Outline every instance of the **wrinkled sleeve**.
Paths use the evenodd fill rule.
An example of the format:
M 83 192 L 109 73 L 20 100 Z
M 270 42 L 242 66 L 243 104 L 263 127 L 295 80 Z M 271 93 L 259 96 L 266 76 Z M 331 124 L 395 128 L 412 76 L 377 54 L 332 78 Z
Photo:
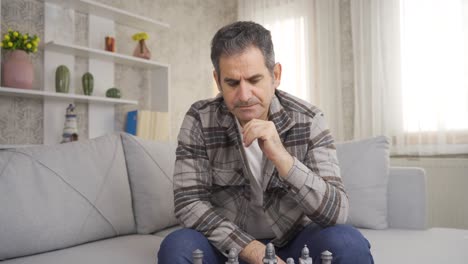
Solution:
M 327 126 L 323 113 L 317 113 L 312 120 L 307 151 L 304 160 L 300 161 L 295 156 L 293 166 L 284 180 L 292 187 L 291 191 L 295 199 L 302 207 L 306 215 L 313 221 L 323 227 L 330 226 L 337 224 L 344 224 L 347 219 L 349 208 L 349 204 L 340 173 L 334 140 Z
M 204 141 L 200 117 L 193 105 L 186 115 L 181 127 L 178 137 L 178 145 L 176 153 L 176 158 L 174 174 L 174 196 L 175 214 L 180 223 L 185 227 L 194 229 L 205 235 L 214 247 L 226 255 L 231 248 L 236 248 L 239 252 L 249 243 L 254 239 L 229 220 L 217 212 L 210 201 L 212 181 L 212 175 L 211 168 Z

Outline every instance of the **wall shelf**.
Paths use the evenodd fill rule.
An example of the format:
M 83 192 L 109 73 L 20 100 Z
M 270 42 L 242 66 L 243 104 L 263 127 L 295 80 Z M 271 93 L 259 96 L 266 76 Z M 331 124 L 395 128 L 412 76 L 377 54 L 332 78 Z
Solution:
M 114 98 L 101 97 L 97 96 L 92 96 L 80 95 L 68 93 L 60 93 L 37 90 L 21 89 L 18 88 L 0 87 L 0 94 L 7 96 L 17 96 L 31 98 L 46 98 L 57 99 L 61 100 L 68 99 L 73 100 L 77 102 L 93 103 L 118 104 L 130 104 L 137 105 L 138 103 L 137 101 Z
M 90 0 L 40 0 L 44 2 L 58 5 L 65 8 L 70 8 L 81 12 L 90 14 L 109 19 L 114 21 L 117 23 L 140 29 L 147 31 L 154 31 L 155 27 L 170 28 L 169 24 L 138 15 L 94 1 Z
M 130 66 L 133 66 L 150 69 L 167 68 L 168 65 L 149 60 L 107 51 L 80 46 L 76 45 L 63 43 L 55 41 L 50 41 L 45 44 L 45 50 L 54 51 L 89 58 L 100 59 L 109 61 Z

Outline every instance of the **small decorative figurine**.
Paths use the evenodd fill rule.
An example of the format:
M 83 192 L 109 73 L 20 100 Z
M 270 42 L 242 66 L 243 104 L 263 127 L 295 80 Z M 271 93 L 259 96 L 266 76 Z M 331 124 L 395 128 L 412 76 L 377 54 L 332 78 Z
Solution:
M 77 117 L 75 113 L 74 114 L 75 107 L 73 104 L 69 104 L 69 105 L 66 110 L 65 120 L 63 132 L 62 137 L 62 142 L 60 143 L 65 143 L 69 142 L 76 141 L 78 140 L 77 119 Z

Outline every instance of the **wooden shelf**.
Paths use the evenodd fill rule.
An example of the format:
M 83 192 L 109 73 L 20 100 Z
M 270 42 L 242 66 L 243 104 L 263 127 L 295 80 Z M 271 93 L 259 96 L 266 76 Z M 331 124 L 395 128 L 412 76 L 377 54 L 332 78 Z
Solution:
M 168 64 L 159 63 L 155 61 L 139 58 L 133 56 L 123 55 L 118 53 L 102 50 L 85 47 L 77 45 L 63 43 L 55 41 L 50 41 L 45 44 L 45 49 L 47 50 L 54 51 L 67 54 L 72 54 L 78 56 L 89 58 L 100 59 L 122 64 L 144 68 L 151 69 L 168 68 Z
M 46 3 L 49 3 L 61 6 L 66 8 L 70 8 L 81 12 L 90 14 L 110 19 L 120 24 L 126 25 L 134 28 L 141 29 L 147 31 L 154 31 L 155 27 L 170 28 L 169 24 L 155 20 L 135 14 L 94 1 L 90 0 L 40 0 Z
M 63 100 L 67 99 L 72 100 L 79 102 L 94 103 L 117 104 L 133 104 L 137 106 L 138 102 L 134 100 L 128 100 L 115 98 L 111 98 L 95 96 L 90 96 L 82 95 L 51 92 L 46 91 L 25 89 L 14 88 L 4 87 L 0 87 L 0 95 L 11 96 L 16 96 L 34 98 L 49 98 Z

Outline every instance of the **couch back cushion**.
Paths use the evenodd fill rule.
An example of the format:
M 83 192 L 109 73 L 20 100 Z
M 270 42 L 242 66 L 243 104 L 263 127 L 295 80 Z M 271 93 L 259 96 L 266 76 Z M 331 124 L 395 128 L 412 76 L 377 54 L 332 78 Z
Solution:
M 21 148 L 0 151 L 0 260 L 39 253 L 68 247 L 87 242 L 135 232 L 135 224 L 131 201 L 131 197 L 121 140 L 119 135 L 109 135 L 95 139 L 58 145 Z
M 122 139 L 132 193 L 135 218 L 138 233 L 147 234 L 155 232 L 167 227 L 178 224 L 174 215 L 173 184 L 173 174 L 175 158 L 176 143 L 171 143 L 145 140 L 128 134 L 122 133 Z
M 336 144 L 339 163 L 344 184 L 348 194 L 350 206 L 350 211 L 348 219 L 348 223 L 357 227 L 375 229 L 384 229 L 388 227 L 387 214 L 387 192 L 389 168 L 389 139 L 383 136 L 379 136 L 374 138 L 345 142 Z

